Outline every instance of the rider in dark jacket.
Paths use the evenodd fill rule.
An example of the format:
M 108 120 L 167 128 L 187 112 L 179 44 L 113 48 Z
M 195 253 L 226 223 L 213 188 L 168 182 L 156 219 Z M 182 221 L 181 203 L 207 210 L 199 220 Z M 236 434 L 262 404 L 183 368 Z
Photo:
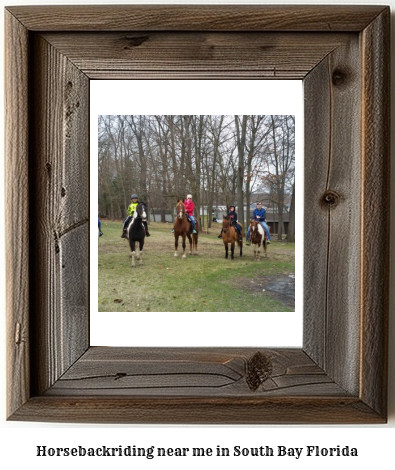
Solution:
M 231 225 L 233 225 L 238 234 L 239 240 L 240 241 L 242 240 L 241 229 L 241 228 L 238 222 L 237 221 L 237 214 L 235 210 L 235 206 L 234 205 L 230 205 L 232 206 L 229 206 L 229 210 L 227 215 L 231 220 Z M 221 228 L 221 232 L 218 238 L 222 238 L 222 230 Z

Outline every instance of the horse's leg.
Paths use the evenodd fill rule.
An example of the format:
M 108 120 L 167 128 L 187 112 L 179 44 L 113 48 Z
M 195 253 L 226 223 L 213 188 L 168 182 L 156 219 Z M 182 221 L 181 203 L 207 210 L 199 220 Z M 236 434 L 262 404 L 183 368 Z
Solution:
M 142 257 L 143 253 L 144 241 L 144 237 L 140 240 L 139 245 L 139 255 L 138 253 L 139 265 L 142 266 L 143 264 Z
M 194 254 L 197 255 L 198 253 L 198 238 L 199 228 L 198 223 L 197 223 L 195 228 L 197 233 L 192 235 L 193 245 Z
M 225 252 L 225 259 L 228 259 L 228 243 L 224 242 Z
M 193 235 L 191 238 L 191 236 L 188 232 L 187 235 L 189 242 L 189 255 L 192 255 L 193 244 L 192 237 L 193 239 Z
M 198 234 L 193 234 L 194 250 L 194 254 L 197 255 L 198 253 Z
M 234 252 L 235 244 L 234 239 L 231 243 L 231 260 L 234 260 Z
M 186 255 L 186 235 L 187 234 L 183 233 L 182 238 L 182 243 L 183 253 L 182 258 L 184 258 L 184 260 L 187 256 Z
M 135 241 L 131 240 L 130 242 L 131 254 L 132 261 L 131 263 L 131 267 L 135 268 Z
M 177 254 L 178 246 L 179 235 L 174 234 L 175 238 L 175 250 L 174 257 L 178 257 L 178 252 Z
M 256 260 L 259 261 L 260 261 L 260 250 L 261 242 L 258 242 L 257 247 L 257 255 Z

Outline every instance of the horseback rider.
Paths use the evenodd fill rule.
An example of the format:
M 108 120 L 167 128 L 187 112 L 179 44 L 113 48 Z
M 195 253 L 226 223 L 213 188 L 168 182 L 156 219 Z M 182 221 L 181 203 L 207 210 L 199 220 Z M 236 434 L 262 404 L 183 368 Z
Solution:
M 227 216 L 229 217 L 231 221 L 231 226 L 232 224 L 237 232 L 239 241 L 242 241 L 241 227 L 237 220 L 238 217 L 234 205 L 230 205 L 229 208 Z M 222 238 L 223 229 L 221 229 L 221 232 L 218 238 Z
M 188 194 L 187 197 L 184 202 L 185 210 L 190 221 L 192 225 L 192 232 L 196 234 L 197 233 L 195 229 L 196 223 L 194 216 L 194 210 L 195 206 L 191 194 Z
M 123 228 L 123 232 L 121 236 L 121 238 L 126 238 L 126 234 L 127 228 L 139 203 L 138 196 L 137 194 L 132 194 L 131 197 L 131 201 L 132 201 L 128 207 L 127 212 L 128 215 L 124 221 Z M 146 237 L 150 236 L 148 229 L 148 225 L 146 220 L 142 220 L 145 228 L 146 233 Z
M 266 211 L 262 206 L 261 202 L 258 202 L 254 211 L 251 218 L 252 220 L 256 220 L 260 223 L 264 230 L 266 234 L 268 244 L 271 243 L 271 238 L 269 228 L 266 222 Z M 250 227 L 249 225 L 247 232 L 246 241 L 246 245 L 250 245 Z
M 100 218 L 98 218 L 98 223 L 99 237 L 103 236 L 103 233 L 101 229 L 101 224 L 102 226 Z

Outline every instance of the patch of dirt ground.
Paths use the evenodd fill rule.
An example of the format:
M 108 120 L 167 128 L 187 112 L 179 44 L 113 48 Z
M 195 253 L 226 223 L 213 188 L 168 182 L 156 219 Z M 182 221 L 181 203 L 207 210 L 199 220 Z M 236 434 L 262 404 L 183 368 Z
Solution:
M 281 302 L 288 307 L 295 309 L 295 276 L 292 274 L 284 274 L 277 276 L 261 277 L 257 277 L 253 279 L 244 279 L 238 278 L 238 286 L 241 286 L 253 292 L 269 295 L 273 298 Z

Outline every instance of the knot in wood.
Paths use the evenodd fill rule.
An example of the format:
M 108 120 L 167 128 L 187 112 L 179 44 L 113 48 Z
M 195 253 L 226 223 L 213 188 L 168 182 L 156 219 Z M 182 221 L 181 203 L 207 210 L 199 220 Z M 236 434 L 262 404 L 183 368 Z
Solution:
M 127 49 L 138 47 L 144 43 L 149 39 L 149 36 L 142 36 L 136 37 L 130 36 L 126 36 L 125 38 L 128 43 L 125 47 L 124 45 L 124 50 L 129 50 Z
M 339 204 L 340 198 L 339 194 L 334 191 L 330 190 L 326 190 L 321 199 L 321 204 L 325 207 L 335 207 Z
M 347 84 L 349 77 L 349 75 L 346 70 L 340 69 L 341 68 L 337 68 L 333 71 L 332 76 L 332 81 L 333 85 L 338 86 L 343 86 Z
M 247 361 L 246 378 L 246 382 L 251 391 L 256 391 L 259 387 L 259 386 L 271 376 L 273 369 L 273 365 L 270 357 L 258 351 Z

